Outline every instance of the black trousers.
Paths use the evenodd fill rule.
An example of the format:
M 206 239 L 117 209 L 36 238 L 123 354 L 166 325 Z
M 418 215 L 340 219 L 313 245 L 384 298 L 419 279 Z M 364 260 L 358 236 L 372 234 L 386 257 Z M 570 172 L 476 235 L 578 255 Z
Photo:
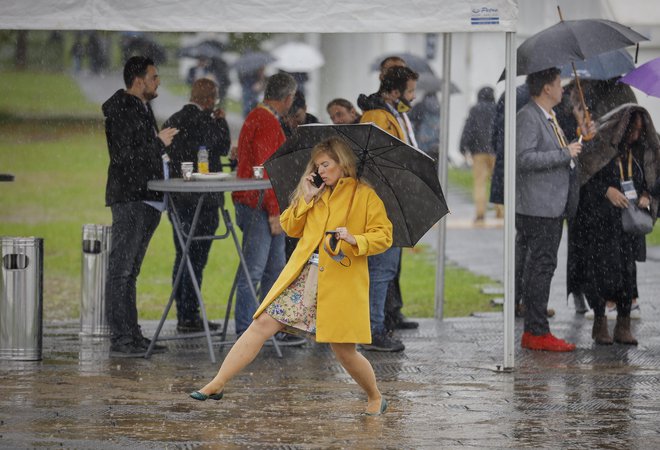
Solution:
M 542 335 L 549 332 L 549 326 L 547 318 L 547 308 L 549 297 L 551 281 L 557 265 L 557 254 L 562 234 L 563 217 L 553 218 L 536 217 L 516 214 L 516 275 L 516 294 L 525 306 L 525 317 L 524 330 L 534 335 Z
M 142 336 L 138 322 L 138 316 L 136 302 L 136 283 L 149 242 L 160 221 L 161 212 L 143 202 L 129 202 L 111 205 L 112 219 L 112 233 L 111 246 L 105 291 L 106 297 L 106 313 L 113 343 L 126 343 Z
M 403 307 L 403 301 L 399 282 L 400 278 L 402 256 L 403 252 L 402 251 L 398 263 L 396 277 L 389 283 L 387 293 L 384 310 L 385 312 L 385 321 L 384 319 L 385 328 L 389 331 L 395 330 L 398 324 L 404 320 L 403 314 L 401 311 Z
M 177 315 L 178 322 L 193 320 L 199 318 L 199 304 L 187 266 L 184 266 L 182 276 L 175 295 Z M 213 199 L 207 198 L 202 206 L 195 231 L 195 236 L 209 236 L 214 235 L 219 225 L 219 214 L 217 202 Z M 208 257 L 213 240 L 199 240 L 190 242 L 189 256 L 198 285 L 201 290 L 203 271 L 208 261 Z M 172 197 L 175 206 L 181 223 L 182 231 L 187 234 L 190 232 L 196 206 L 199 197 L 195 195 L 178 195 Z M 173 269 L 172 280 L 174 281 L 182 256 L 183 251 L 173 227 L 173 236 L 176 252 Z M 168 211 L 168 218 L 172 223 L 172 213 Z

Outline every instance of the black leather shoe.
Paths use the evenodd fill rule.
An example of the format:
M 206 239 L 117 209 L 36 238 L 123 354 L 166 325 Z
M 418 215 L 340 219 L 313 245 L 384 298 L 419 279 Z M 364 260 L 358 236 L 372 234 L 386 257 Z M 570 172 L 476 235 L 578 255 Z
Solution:
M 198 317 L 198 318 L 179 321 L 177 325 L 177 332 L 181 333 L 185 333 L 204 332 L 204 327 L 202 319 Z M 209 321 L 208 324 L 210 332 L 217 331 L 220 327 L 220 325 Z
M 419 323 L 414 321 L 412 321 L 402 320 L 395 325 L 396 329 L 416 329 L 419 327 Z
M 400 341 L 392 337 L 387 334 L 372 334 L 372 344 L 361 344 L 361 347 L 365 350 L 369 351 L 388 352 L 399 352 L 404 350 L 405 348 L 404 344 Z
M 155 344 L 153 348 L 152 353 L 163 353 L 167 351 L 167 347 L 163 345 Z M 150 344 L 151 344 L 151 340 L 143 336 L 141 338 L 141 344 L 144 348 L 145 353 L 148 349 Z
M 112 357 L 129 358 L 140 358 L 144 357 L 146 352 L 146 348 L 141 343 L 134 340 L 120 343 L 112 343 L 110 347 L 110 354 Z

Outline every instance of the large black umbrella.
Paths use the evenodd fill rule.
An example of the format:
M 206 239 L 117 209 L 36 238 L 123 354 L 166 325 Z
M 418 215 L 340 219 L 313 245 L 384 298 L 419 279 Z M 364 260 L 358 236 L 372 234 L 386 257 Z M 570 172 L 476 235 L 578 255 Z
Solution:
M 517 75 L 523 75 L 584 60 L 599 54 L 633 45 L 647 38 L 628 27 L 613 21 L 601 19 L 584 19 L 563 21 L 541 31 L 525 40 L 517 49 Z M 500 81 L 504 79 L 505 75 L 503 71 Z
M 422 152 L 397 139 L 373 124 L 354 124 L 350 125 L 306 125 L 298 127 L 296 132 L 264 163 L 281 209 L 285 209 L 289 203 L 289 197 L 296 187 L 310 158 L 312 148 L 322 140 L 332 137 L 339 137 L 345 140 L 355 153 L 358 159 L 358 176 L 374 187 L 384 204 L 389 218 L 393 225 L 394 245 L 401 247 L 412 247 L 437 222 L 449 211 L 438 178 L 433 159 Z
M 613 21 L 601 19 L 583 19 L 562 21 L 528 38 L 517 49 L 517 75 L 528 74 L 552 67 L 559 66 L 576 61 L 581 61 L 598 54 L 633 45 L 647 38 L 628 27 Z

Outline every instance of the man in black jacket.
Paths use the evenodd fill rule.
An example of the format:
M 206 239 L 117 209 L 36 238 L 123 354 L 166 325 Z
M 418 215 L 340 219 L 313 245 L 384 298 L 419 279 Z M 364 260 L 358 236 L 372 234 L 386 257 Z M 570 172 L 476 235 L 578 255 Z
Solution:
M 223 168 L 219 157 L 227 155 L 231 144 L 229 128 L 222 109 L 212 110 L 219 97 L 218 88 L 215 82 L 209 79 L 199 79 L 192 84 L 190 102 L 164 122 L 164 127 L 172 127 L 178 129 L 179 133 L 173 140 L 168 152 L 171 159 L 171 172 L 173 177 L 181 177 L 181 162 L 196 162 L 199 148 L 203 145 L 208 151 L 210 172 L 220 172 Z M 183 333 L 204 331 L 203 323 L 200 317 L 198 300 L 188 271 L 185 267 L 175 295 L 178 321 L 177 330 Z M 196 235 L 213 236 L 219 224 L 219 199 L 207 197 L 200 212 L 195 232 Z M 206 264 L 212 241 L 208 240 L 192 241 L 189 251 L 189 256 L 198 284 L 201 288 L 203 270 Z M 199 195 L 190 194 L 171 197 L 176 207 L 184 232 L 189 233 Z M 182 249 L 174 232 L 174 241 L 176 252 L 173 273 L 174 281 L 182 256 Z M 219 325 L 209 322 L 210 330 L 216 330 Z M 168 217 L 172 220 L 171 212 Z
M 149 242 L 160 220 L 160 216 L 165 207 L 163 194 L 148 190 L 147 181 L 167 178 L 167 155 L 165 150 L 178 130 L 171 128 L 166 128 L 159 132 L 149 101 L 155 98 L 160 81 L 153 60 L 135 55 L 127 61 L 124 68 L 124 79 L 127 90 L 120 89 L 103 104 L 102 108 L 105 119 L 106 137 L 110 159 L 106 189 L 106 205 L 112 209 L 112 240 L 106 286 L 106 314 L 111 334 L 111 352 L 117 356 L 143 356 L 149 345 L 149 340 L 142 335 L 138 322 L 136 300 L 136 281 Z M 156 346 L 155 351 L 164 351 L 164 346 Z

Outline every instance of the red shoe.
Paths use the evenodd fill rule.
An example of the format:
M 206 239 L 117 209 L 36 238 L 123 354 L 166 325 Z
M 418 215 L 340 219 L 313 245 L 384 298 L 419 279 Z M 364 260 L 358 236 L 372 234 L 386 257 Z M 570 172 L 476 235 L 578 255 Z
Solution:
M 541 351 L 562 352 L 569 352 L 575 350 L 576 346 L 561 339 L 557 338 L 550 333 L 538 336 L 534 335 L 529 332 L 524 332 L 521 341 L 521 346 L 528 349 Z

